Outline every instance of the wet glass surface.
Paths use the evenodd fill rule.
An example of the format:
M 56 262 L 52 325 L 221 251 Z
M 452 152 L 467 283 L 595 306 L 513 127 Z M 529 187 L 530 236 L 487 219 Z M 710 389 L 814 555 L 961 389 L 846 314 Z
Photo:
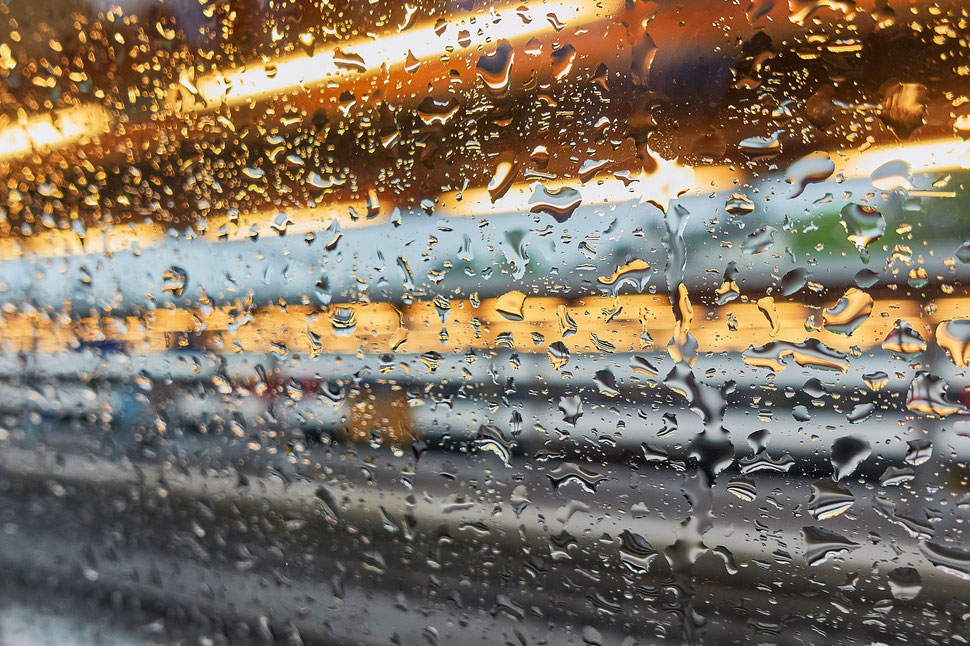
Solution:
M 0 577 L 0 642 L 15 644 L 804 644 L 956 644 L 970 640 L 970 189 L 970 10 L 963 2 L 800 0 L 649 2 L 641 0 L 318 2 L 11 0 L 0 4 Z

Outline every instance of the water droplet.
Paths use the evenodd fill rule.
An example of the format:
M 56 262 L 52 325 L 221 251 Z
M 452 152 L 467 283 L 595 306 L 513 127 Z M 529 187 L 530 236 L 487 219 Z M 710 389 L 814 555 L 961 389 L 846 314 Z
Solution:
M 942 571 L 970 582 L 970 550 L 928 541 L 924 541 L 921 545 L 921 551 L 930 563 Z
M 614 374 L 610 370 L 604 369 L 596 371 L 594 378 L 594 382 L 597 386 L 600 393 L 610 397 L 618 396 L 620 391 L 617 386 Z
M 568 348 L 563 342 L 559 341 L 550 344 L 548 350 L 548 354 L 552 367 L 557 371 L 562 369 L 568 362 L 570 355 Z
M 945 350 L 950 360 L 960 367 L 967 367 L 970 360 L 970 319 L 953 319 L 940 322 L 936 330 L 937 343 Z
M 852 493 L 830 478 L 824 478 L 812 484 L 812 490 L 808 505 L 808 510 L 812 517 L 818 520 L 824 520 L 838 516 L 851 508 L 855 501 L 855 497 Z
M 490 54 L 484 54 L 478 59 L 476 68 L 477 73 L 484 83 L 489 93 L 494 97 L 499 98 L 503 97 L 508 93 L 510 86 L 511 72 L 514 56 L 514 51 L 509 41 L 503 39 L 499 41 L 494 52 Z
M 188 279 L 187 272 L 182 268 L 175 266 L 171 266 L 163 272 L 162 281 L 162 290 L 179 298 L 183 293 L 187 285 Z
M 834 173 L 835 167 L 834 163 L 828 154 L 823 152 L 816 152 L 804 157 L 790 165 L 786 171 L 786 181 L 793 186 L 786 197 L 793 198 L 800 196 L 809 184 L 821 182 L 827 179 Z
M 454 96 L 445 101 L 438 101 L 431 97 L 426 97 L 419 105 L 417 109 L 417 114 L 426 125 L 440 124 L 441 125 L 447 124 L 458 112 L 461 107 L 458 101 Z
M 789 271 L 782 277 L 780 286 L 783 295 L 788 296 L 793 295 L 805 287 L 809 279 L 809 272 L 803 268 L 796 268 Z
M 441 354 L 432 350 L 431 351 L 427 351 L 421 354 L 420 359 L 424 365 L 428 368 L 429 372 L 435 372 L 439 366 L 442 358 Z
M 850 476 L 871 453 L 871 444 L 865 439 L 858 436 L 847 436 L 836 439 L 832 445 L 831 462 L 835 471 L 833 478 L 837 480 Z
M 928 283 L 928 275 L 925 268 L 921 266 L 910 269 L 907 275 L 907 284 L 912 287 L 918 289 L 924 288 Z
M 659 554 L 642 535 L 624 529 L 620 536 L 620 558 L 623 565 L 632 572 L 636 574 L 646 574 L 652 560 Z
M 769 368 L 775 372 L 781 372 L 786 366 L 784 359 L 791 356 L 798 365 L 846 372 L 849 367 L 848 357 L 818 340 L 810 338 L 801 343 L 794 343 L 782 341 L 773 341 L 759 347 L 750 346 L 743 354 L 744 361 L 750 365 Z
M 933 446 L 931 441 L 925 438 L 913 440 L 907 442 L 907 451 L 904 459 L 906 463 L 914 466 L 918 466 L 928 461 L 932 455 Z
M 356 310 L 352 308 L 341 307 L 334 310 L 331 315 L 331 324 L 334 330 L 335 334 L 342 336 L 348 336 L 352 334 L 356 328 L 357 322 Z
M 741 244 L 742 252 L 749 255 L 753 255 L 761 253 L 770 248 L 774 243 L 774 238 L 778 230 L 770 225 L 766 225 L 758 230 L 748 234 Z
M 595 492 L 597 486 L 602 482 L 608 479 L 607 476 L 598 473 L 589 469 L 584 468 L 574 463 L 570 462 L 558 466 L 546 474 L 554 488 L 558 490 L 564 486 L 571 483 L 577 484 L 585 491 L 589 493 Z
M 725 269 L 721 286 L 716 290 L 717 302 L 718 305 L 724 305 L 734 300 L 740 296 L 740 292 L 736 280 L 738 273 L 737 267 L 735 262 L 731 260 Z
M 631 53 L 631 74 L 634 84 L 641 87 L 645 87 L 648 85 L 649 73 L 657 51 L 657 48 L 653 39 L 645 30 L 633 46 Z
M 578 420 L 583 414 L 583 405 L 580 396 L 562 396 L 559 400 L 558 409 L 562 412 L 564 421 L 575 426 Z
M 509 320 L 516 321 L 522 321 L 524 318 L 524 307 L 526 296 L 523 292 L 513 290 L 506 293 L 499 297 L 495 304 L 496 310 L 504 317 Z
M 880 212 L 874 207 L 852 203 L 848 203 L 840 212 L 840 220 L 847 233 L 848 240 L 853 243 L 860 252 L 864 252 L 871 243 L 879 238 L 885 233 L 886 221 Z
M 546 213 L 555 218 L 557 222 L 565 222 L 582 203 L 580 192 L 572 187 L 564 186 L 554 189 L 548 189 L 541 184 L 536 183 L 534 191 L 529 201 L 531 213 Z
M 827 392 L 820 380 L 818 378 L 812 377 L 805 381 L 802 387 L 802 391 L 809 395 L 811 397 L 817 399 L 824 397 Z
M 481 451 L 493 453 L 499 457 L 505 466 L 511 466 L 513 440 L 506 437 L 499 427 L 489 424 L 479 426 L 478 432 L 474 440 L 475 446 Z
M 870 177 L 870 183 L 879 190 L 890 191 L 898 189 L 909 190 L 914 187 L 912 173 L 910 165 L 903 160 L 895 160 L 883 164 L 873 171 Z
M 634 372 L 652 377 L 656 377 L 659 375 L 657 368 L 646 359 L 640 356 L 634 356 L 630 362 L 630 367 Z
M 544 169 L 548 164 L 550 156 L 548 149 L 545 145 L 537 145 L 530 154 L 530 160 L 540 169 Z
M 418 70 L 420 63 L 418 59 L 414 56 L 413 52 L 409 49 L 406 56 L 405 61 L 404 68 L 406 72 L 410 74 L 414 74 Z
M 922 589 L 922 580 L 918 571 L 912 567 L 896 567 L 888 573 L 888 580 L 892 596 L 898 600 L 911 600 L 917 597 L 920 593 Z
M 970 241 L 965 241 L 955 252 L 955 257 L 962 263 L 966 264 L 970 263 Z
M 757 301 L 757 308 L 763 313 L 770 325 L 769 336 L 773 338 L 777 336 L 780 330 L 781 323 L 776 310 L 774 298 L 769 296 L 765 296 Z
M 516 515 L 519 516 L 531 502 L 528 496 L 528 490 L 525 485 L 520 484 L 514 488 L 510 497 L 510 502 Z
M 862 422 L 869 418 L 876 410 L 876 404 L 869 402 L 865 402 L 854 405 L 850 411 L 846 415 L 847 421 L 852 424 L 857 424 Z
M 516 164 L 506 161 L 502 161 L 497 164 L 495 171 L 487 186 L 487 191 L 493 203 L 505 195 L 514 182 L 517 172 L 517 168 Z
M 642 292 L 647 288 L 652 271 L 649 264 L 642 260 L 634 259 L 624 265 L 617 267 L 611 276 L 607 277 L 601 276 L 597 278 L 598 282 L 605 287 L 609 294 L 616 297 L 621 287 L 628 284 L 634 287 L 637 292 Z
M 907 139 L 924 123 L 929 99 L 929 91 L 927 87 L 918 83 L 902 83 L 898 81 L 889 81 L 879 89 L 882 96 L 882 104 L 880 116 L 893 133 L 900 139 Z
M 884 487 L 893 486 L 897 486 L 915 479 L 915 473 L 913 469 L 909 467 L 901 467 L 892 465 L 887 467 L 879 479 L 879 484 Z
M 562 45 L 551 52 L 551 64 L 553 76 L 556 80 L 560 80 L 564 77 L 569 74 L 577 54 L 575 47 L 568 43 Z
M 823 311 L 824 328 L 828 331 L 845 335 L 851 335 L 869 316 L 873 308 L 874 303 L 872 298 L 865 292 L 856 288 L 849 288 L 834 306 Z
M 564 305 L 559 305 L 557 308 L 557 316 L 560 327 L 560 333 L 563 338 L 567 338 L 577 333 L 578 327 L 576 322 L 569 313 Z
M 690 367 L 682 363 L 678 363 L 670 371 L 664 379 L 664 384 L 679 394 L 685 397 L 691 409 L 698 413 L 706 424 L 714 429 L 719 427 L 727 406 L 723 393 L 719 389 L 697 380 L 697 379 Z
M 889 381 L 889 377 L 887 373 L 883 371 L 876 371 L 871 373 L 867 373 L 863 375 L 864 383 L 873 391 L 879 391 L 887 385 Z
M 885 350 L 904 358 L 911 358 L 927 349 L 927 344 L 920 334 L 906 321 L 898 318 L 893 327 L 889 332 L 883 341 L 881 347 Z
M 775 6 L 775 0 L 751 0 L 746 9 L 746 16 L 751 27 L 762 26 L 763 19 L 771 13 Z
M 854 277 L 854 281 L 859 288 L 863 289 L 867 289 L 875 285 L 879 278 L 879 274 L 867 268 L 863 268 L 856 273 Z
M 858 549 L 860 545 L 831 530 L 812 526 L 802 527 L 802 532 L 806 547 L 804 556 L 806 563 L 810 566 L 816 566 L 824 563 L 835 555 Z
M 729 481 L 726 490 L 745 502 L 751 502 L 755 500 L 757 496 L 757 490 L 755 482 L 751 479 L 744 476 L 736 476 Z
M 906 404 L 908 410 L 926 415 L 944 418 L 954 414 L 965 414 L 969 412 L 965 406 L 951 400 L 947 392 L 947 384 L 942 378 L 924 371 L 918 371 L 914 377 L 907 391 Z
M 739 145 L 739 150 L 748 157 L 753 159 L 771 157 L 777 155 L 781 150 L 781 144 L 779 140 L 780 133 L 776 132 L 769 137 L 750 137 L 742 140 Z

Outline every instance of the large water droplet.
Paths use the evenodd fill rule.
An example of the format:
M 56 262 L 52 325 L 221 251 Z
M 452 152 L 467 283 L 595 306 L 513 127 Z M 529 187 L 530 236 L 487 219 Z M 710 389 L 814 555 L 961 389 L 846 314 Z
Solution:
M 921 544 L 921 550 L 925 557 L 936 567 L 942 571 L 970 582 L 970 550 L 958 547 L 926 541 Z
M 739 145 L 740 152 L 753 159 L 771 157 L 777 155 L 781 150 L 781 144 L 779 140 L 779 131 L 768 137 L 750 137 L 742 140 Z
M 806 269 L 799 267 L 786 272 L 781 280 L 780 287 L 783 295 L 788 296 L 793 295 L 805 287 L 809 279 L 809 273 Z
M 575 47 L 568 43 L 562 45 L 551 52 L 551 61 L 552 73 L 556 80 L 560 80 L 564 77 L 569 74 L 577 54 Z
M 888 573 L 888 580 L 892 597 L 898 600 L 910 600 L 916 598 L 920 593 L 922 589 L 922 580 L 918 570 L 912 567 L 896 567 Z
M 552 216 L 560 223 L 565 222 L 581 204 L 582 200 L 579 191 L 571 187 L 565 186 L 555 189 L 548 189 L 541 184 L 536 184 L 533 194 L 529 199 L 530 213 L 546 213 Z
M 524 319 L 524 306 L 526 298 L 525 294 L 519 291 L 514 290 L 506 293 L 499 297 L 495 304 L 495 308 L 501 315 L 507 319 L 515 321 L 520 321 Z
M 947 383 L 940 377 L 924 371 L 918 371 L 914 377 L 908 389 L 906 397 L 906 405 L 908 410 L 922 414 L 944 418 L 956 413 L 963 414 L 970 412 L 965 406 L 951 400 L 947 392 Z
M 786 366 L 784 359 L 791 356 L 798 365 L 846 372 L 849 367 L 848 356 L 826 345 L 817 339 L 810 338 L 801 343 L 795 343 L 783 341 L 773 341 L 759 347 L 751 346 L 743 354 L 743 359 L 750 365 L 769 368 L 775 372 L 781 372 Z
M 551 344 L 548 349 L 548 354 L 552 367 L 557 371 L 564 367 L 569 362 L 570 353 L 566 345 L 562 341 L 558 341 Z
M 966 367 L 970 361 L 970 319 L 953 319 L 951 320 L 943 321 L 937 326 L 936 333 L 937 342 L 946 352 L 948 356 L 957 366 Z
M 513 442 L 497 427 L 491 424 L 487 424 L 480 426 L 473 444 L 480 450 L 493 453 L 499 457 L 506 466 L 511 466 L 512 450 Z
M 611 276 L 607 277 L 601 276 L 597 278 L 598 282 L 603 285 L 606 291 L 613 296 L 617 296 L 621 287 L 628 284 L 634 287 L 637 292 L 643 292 L 648 285 L 652 272 L 649 264 L 639 259 L 634 259 L 622 266 L 617 267 Z
M 446 101 L 438 101 L 431 97 L 427 97 L 417 106 L 417 114 L 426 125 L 440 124 L 442 125 L 447 123 L 456 115 L 460 108 L 458 100 L 453 96 Z
M 568 484 L 577 484 L 585 491 L 589 493 L 595 492 L 597 486 L 602 482 L 608 479 L 606 476 L 571 462 L 560 465 L 546 474 L 554 488 L 558 490 Z
M 840 212 L 840 220 L 847 233 L 848 240 L 853 243 L 860 252 L 865 251 L 870 244 L 885 234 L 886 222 L 881 213 L 874 207 L 852 203 L 845 205 Z
M 504 97 L 509 91 L 514 52 L 510 42 L 504 39 L 499 41 L 493 53 L 483 55 L 477 60 L 476 70 L 491 95 L 497 98 Z
M 495 171 L 487 186 L 487 191 L 492 202 L 494 202 L 504 196 L 512 185 L 516 177 L 517 167 L 513 162 L 503 161 L 497 164 Z
M 163 272 L 162 280 L 163 278 L 162 290 L 177 297 L 182 295 L 188 283 L 188 276 L 185 270 L 176 266 L 171 266 Z
M 562 412 L 564 421 L 575 426 L 578 420 L 583 414 L 583 406 L 582 399 L 578 396 L 564 396 L 559 399 L 558 409 Z
M 831 530 L 813 526 L 802 527 L 802 532 L 806 547 L 804 556 L 806 563 L 810 566 L 818 566 L 838 554 L 847 552 L 857 549 L 860 545 Z
M 856 288 L 849 288 L 834 306 L 823 311 L 824 328 L 828 331 L 849 336 L 868 318 L 873 308 L 874 303 L 869 294 Z
M 331 324 L 334 330 L 335 334 L 342 336 L 347 336 L 352 334 L 356 328 L 357 322 L 356 310 L 352 308 L 341 307 L 334 310 L 331 315 Z
M 813 483 L 812 490 L 808 505 L 809 512 L 816 520 L 823 520 L 837 516 L 850 509 L 856 500 L 852 493 L 830 478 L 824 478 Z
M 909 164 L 903 160 L 894 160 L 881 165 L 871 173 L 870 182 L 876 189 L 889 191 L 898 189 L 909 190 L 914 188 L 912 172 Z
M 743 476 L 736 476 L 729 481 L 726 490 L 745 502 L 750 502 L 756 499 L 757 495 L 756 483 L 753 479 Z
M 889 332 L 883 341 L 881 347 L 885 350 L 904 358 L 911 358 L 917 354 L 925 351 L 927 346 L 926 342 L 918 332 L 914 329 L 910 323 L 902 319 L 897 319 L 893 327 Z
M 788 194 L 788 198 L 799 197 L 809 184 L 821 182 L 829 178 L 835 170 L 835 164 L 826 152 L 816 152 L 804 157 L 790 165 L 786 171 L 786 181 L 793 186 Z
M 865 439 L 858 436 L 847 436 L 836 439 L 833 443 L 831 454 L 831 462 L 835 471 L 832 477 L 838 480 L 850 476 L 871 453 L 871 444 Z
M 883 85 L 880 90 L 883 99 L 880 116 L 893 133 L 900 139 L 907 139 L 924 123 L 929 99 L 929 91 L 927 87 L 918 83 L 903 83 L 896 81 L 889 81 Z
M 752 200 L 743 194 L 739 193 L 735 193 L 728 198 L 725 204 L 725 210 L 730 214 L 734 216 L 739 217 L 747 215 L 754 211 L 754 204 Z
M 741 248 L 743 253 L 751 255 L 762 253 L 771 247 L 774 243 L 774 238 L 778 230 L 770 225 L 766 225 L 758 230 L 748 234 L 741 244 Z
M 638 574 L 645 574 L 652 560 L 657 556 L 657 552 L 643 536 L 625 529 L 620 535 L 620 556 L 622 564 L 632 572 Z

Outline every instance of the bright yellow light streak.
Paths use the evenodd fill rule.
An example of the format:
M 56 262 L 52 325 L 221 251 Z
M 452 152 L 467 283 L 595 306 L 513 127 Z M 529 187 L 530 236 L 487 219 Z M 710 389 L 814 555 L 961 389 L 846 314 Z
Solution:
M 878 167 L 892 161 L 904 161 L 909 165 L 913 173 L 917 174 L 937 171 L 970 169 L 970 140 L 956 139 L 939 139 L 930 141 L 909 143 L 901 145 L 872 148 L 861 152 L 849 151 L 840 152 L 841 162 L 837 161 L 837 168 L 846 178 L 869 178 Z
M 84 138 L 105 134 L 109 129 L 109 121 L 106 111 L 98 104 L 86 104 L 80 106 L 29 116 L 23 115 L 15 122 L 7 125 L 0 130 L 0 159 L 11 159 L 25 156 L 36 151 L 68 145 Z
M 622 3 L 616 0 L 599 4 L 583 0 L 560 1 L 526 6 L 533 14 L 528 25 L 519 18 L 517 5 L 509 4 L 507 12 L 492 15 L 480 13 L 450 19 L 445 32 L 439 36 L 432 22 L 378 38 L 347 42 L 310 56 L 300 54 L 203 76 L 194 83 L 185 75 L 180 84 L 191 92 L 195 90 L 202 101 L 191 104 L 193 110 L 207 110 L 223 105 L 234 105 L 284 92 L 379 70 L 383 66 L 389 68 L 403 66 L 410 53 L 419 61 L 438 59 L 447 52 L 449 47 L 458 47 L 457 32 L 466 28 L 470 41 L 464 49 L 471 51 L 502 39 L 520 39 L 551 31 L 553 27 L 544 16 L 554 12 L 560 21 L 570 24 L 582 24 L 598 17 L 608 17 L 622 9 Z M 364 73 L 337 63 L 338 49 L 347 54 L 351 53 L 363 59 Z
M 443 194 L 436 205 L 436 214 L 449 217 L 486 217 L 490 215 L 521 212 L 529 213 L 531 206 L 529 201 L 539 183 L 548 191 L 554 192 L 566 187 L 574 188 L 580 193 L 583 207 L 634 202 L 654 203 L 666 208 L 675 196 L 696 191 L 699 195 L 714 191 L 736 189 L 734 182 L 739 174 L 726 167 L 714 166 L 692 167 L 682 166 L 672 161 L 663 161 L 656 173 L 632 175 L 632 181 L 609 176 L 592 179 L 583 184 L 577 179 L 560 179 L 549 181 L 535 181 L 513 185 L 504 196 L 493 202 L 486 188 L 474 189 Z

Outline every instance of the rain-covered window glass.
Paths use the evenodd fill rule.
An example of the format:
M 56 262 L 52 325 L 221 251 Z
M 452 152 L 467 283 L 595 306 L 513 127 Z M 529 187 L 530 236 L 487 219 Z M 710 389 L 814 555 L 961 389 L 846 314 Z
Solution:
M 970 641 L 970 9 L 960 0 L 2 0 L 0 18 L 0 644 L 512 644 L 958 644 Z

